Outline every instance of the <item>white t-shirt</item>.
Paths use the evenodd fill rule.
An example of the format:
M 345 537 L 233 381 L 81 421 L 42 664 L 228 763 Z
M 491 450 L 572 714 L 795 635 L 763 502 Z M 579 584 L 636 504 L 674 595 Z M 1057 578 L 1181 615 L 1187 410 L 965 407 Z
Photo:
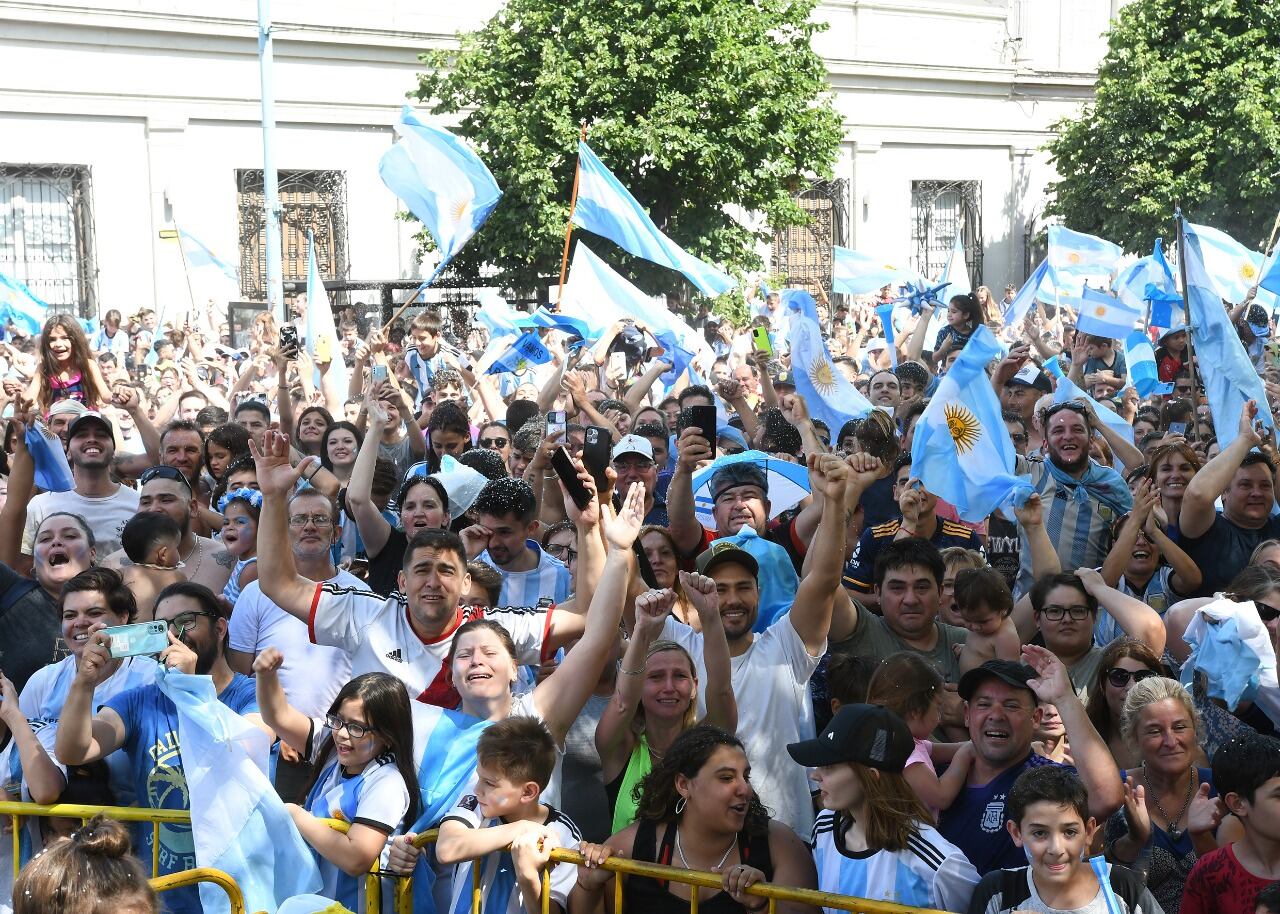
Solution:
M 456 611 L 454 623 L 435 639 L 425 642 L 411 626 L 407 601 L 400 593 L 387 598 L 363 588 L 324 583 L 317 585 L 310 614 L 309 633 L 312 643 L 342 648 L 350 654 L 352 676 L 374 671 L 389 673 L 404 681 L 411 697 L 444 707 L 457 708 L 458 695 L 446 678 L 445 664 L 455 632 L 464 622 L 484 617 L 502 625 L 514 640 L 519 664 L 539 664 L 542 660 L 542 647 L 555 609 L 516 609 L 487 612 L 471 608 Z
M 120 484 L 113 495 L 100 497 L 81 496 L 73 490 L 65 492 L 44 492 L 36 495 L 29 501 L 21 548 L 24 554 L 32 554 L 35 534 L 43 520 L 50 515 L 63 512 L 77 515 L 84 519 L 94 536 L 96 553 L 101 558 L 121 549 L 121 533 L 128 520 L 138 513 L 139 499 L 138 492 Z
M 505 850 L 485 856 L 481 875 L 482 897 L 480 909 L 485 914 L 523 914 L 527 909 L 517 880 L 510 851 Z M 455 864 L 451 871 L 452 897 L 448 912 L 452 914 L 465 914 L 471 910 L 474 860 Z M 456 821 L 472 828 L 494 827 L 503 823 L 499 818 L 485 819 L 480 811 L 476 796 L 468 794 L 443 820 Z M 563 910 L 567 910 L 567 899 L 577 879 L 576 866 L 560 863 L 552 868 L 550 874 L 550 898 Z M 561 846 L 567 849 L 577 849 L 581 840 L 578 828 L 571 820 L 548 803 L 548 815 L 544 826 L 554 833 Z
M 817 656 L 809 655 L 787 612 L 776 619 L 763 633 L 757 633 L 746 653 L 732 659 L 732 682 L 738 710 L 737 736 L 744 743 L 750 765 L 752 786 L 773 817 L 787 825 L 805 839 L 810 836 L 814 819 L 806 769 L 794 762 L 786 750 L 786 745 L 816 736 L 813 709 L 808 693 L 808 682 L 825 651 L 825 642 Z M 708 682 L 703 656 L 703 634 L 668 616 L 661 637 L 682 645 L 697 662 L 700 683 Z M 699 691 L 699 714 L 705 714 L 705 695 Z
M 254 655 L 269 647 L 276 647 L 284 656 L 284 663 L 278 673 L 282 687 L 291 705 L 309 717 L 322 717 L 343 685 L 351 678 L 351 658 L 344 650 L 311 643 L 305 623 L 281 609 L 262 593 L 259 583 L 256 579 L 245 587 L 236 602 L 230 619 L 228 636 L 231 649 Z M 362 581 L 347 571 L 340 570 L 329 582 L 342 587 L 362 587 Z

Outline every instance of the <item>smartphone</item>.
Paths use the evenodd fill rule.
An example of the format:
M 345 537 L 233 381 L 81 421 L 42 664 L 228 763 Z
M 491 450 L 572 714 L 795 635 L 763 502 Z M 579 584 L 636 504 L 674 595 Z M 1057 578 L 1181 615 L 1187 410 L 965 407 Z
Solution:
M 681 410 L 678 421 L 678 432 L 683 432 L 684 428 L 695 427 L 700 429 L 710 445 L 712 460 L 716 457 L 717 422 L 716 417 L 716 408 L 712 405 L 696 405 L 686 407 Z
M 285 324 L 280 330 L 280 343 L 281 349 L 285 356 L 291 358 L 296 356 L 299 344 L 297 328 L 291 324 Z
M 1168 434 L 1177 435 L 1185 436 L 1187 425 L 1185 422 L 1171 422 L 1168 427 Z
M 619 351 L 615 351 L 610 354 L 609 361 L 609 373 L 616 377 L 625 377 L 627 372 L 626 359 L 626 353 Z
M 589 425 L 584 432 L 584 445 L 582 459 L 584 466 L 592 476 L 596 484 L 598 492 L 604 492 L 608 486 L 605 470 L 611 463 L 611 436 L 605 428 Z
M 592 495 L 578 477 L 576 468 L 570 455 L 565 447 L 561 446 L 552 451 L 551 461 L 552 467 L 572 499 L 579 509 L 583 509 L 590 503 Z
M 752 343 L 755 351 L 760 352 L 768 356 L 773 357 L 774 351 L 769 336 L 768 329 L 763 327 L 757 327 L 752 330 Z
M 168 624 L 163 621 L 153 621 L 105 628 L 102 632 L 110 637 L 109 655 L 114 658 L 159 654 L 169 646 L 168 635 Z
M 563 442 L 567 429 L 567 419 L 566 412 L 562 410 L 552 410 L 547 412 L 546 417 L 546 434 L 549 438 L 553 433 L 559 433 L 560 438 Z
M 371 378 L 374 385 L 379 384 L 386 381 L 388 377 L 388 367 L 384 364 L 374 364 L 371 370 Z

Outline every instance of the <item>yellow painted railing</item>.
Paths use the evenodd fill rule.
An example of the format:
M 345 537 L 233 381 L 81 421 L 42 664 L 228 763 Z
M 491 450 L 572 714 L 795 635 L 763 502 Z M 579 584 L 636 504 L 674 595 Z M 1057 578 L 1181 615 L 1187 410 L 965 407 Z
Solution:
M 231 876 L 223 871 L 211 868 L 197 868 L 163 876 L 153 877 L 150 881 L 152 888 L 158 892 L 195 885 L 201 882 L 208 882 L 218 885 L 227 893 L 230 903 L 230 914 L 246 914 L 243 896 L 239 886 Z

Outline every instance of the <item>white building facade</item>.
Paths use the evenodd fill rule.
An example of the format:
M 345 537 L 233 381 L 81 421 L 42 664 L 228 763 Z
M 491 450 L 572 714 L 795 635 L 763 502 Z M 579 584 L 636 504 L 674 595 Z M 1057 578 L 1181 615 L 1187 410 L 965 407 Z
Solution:
M 241 273 L 242 298 L 260 297 L 264 280 L 260 215 L 262 159 L 255 3 L 250 0 L 143 0 L 85 3 L 0 0 L 0 271 L 18 279 L 51 304 L 94 312 L 200 306 L 204 290 L 188 290 L 177 245 L 160 234 L 177 226 Z M 992 287 L 1022 280 L 1052 171 L 1042 147 L 1054 123 L 1088 101 L 1117 0 L 824 0 L 817 14 L 830 28 L 817 38 L 846 129 L 834 182 L 814 190 L 816 229 L 779 238 L 773 254 L 780 271 L 821 273 L 821 249 L 834 241 L 934 272 L 957 231 L 963 231 L 973 271 Z M 416 56 L 427 47 L 452 45 L 458 32 L 480 26 L 497 6 L 496 0 L 367 0 L 359 4 L 278 0 L 275 4 L 276 165 L 281 174 L 286 280 L 304 276 L 306 227 L 313 227 L 324 273 L 350 279 L 408 279 L 423 275 L 409 224 L 397 219 L 398 203 L 377 177 L 378 158 L 393 140 L 391 128 L 421 66 Z

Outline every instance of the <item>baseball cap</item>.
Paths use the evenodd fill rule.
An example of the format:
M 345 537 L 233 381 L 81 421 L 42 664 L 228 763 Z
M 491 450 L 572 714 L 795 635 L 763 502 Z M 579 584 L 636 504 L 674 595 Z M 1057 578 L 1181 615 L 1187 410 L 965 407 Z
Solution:
M 756 464 L 745 460 L 724 465 L 714 473 L 710 481 L 710 491 L 713 502 L 723 491 L 737 486 L 752 485 L 759 487 L 766 496 L 768 492 L 768 478 L 764 470 Z
M 888 348 L 888 342 L 882 337 L 878 337 L 868 340 L 865 344 L 867 353 L 882 350 Z
M 1027 362 L 1017 373 L 1006 382 L 1007 385 L 1026 386 L 1047 393 L 1052 392 L 1052 386 L 1044 372 L 1034 362 Z
M 788 370 L 784 369 L 777 372 L 773 379 L 773 383 L 774 387 L 788 386 L 794 389 L 796 386 L 793 374 Z
M 51 405 L 46 415 L 49 419 L 56 415 L 63 415 L 68 414 L 78 417 L 82 416 L 89 412 L 88 408 L 80 402 L 72 399 L 63 399 L 55 402 Z
M 653 449 L 651 444 L 647 439 L 638 435 L 630 434 L 621 438 L 612 450 L 611 455 L 614 460 L 625 454 L 639 454 L 651 460 L 653 459 Z
M 906 723 L 894 713 L 878 705 L 862 704 L 842 705 L 821 735 L 814 739 L 788 744 L 787 749 L 794 761 L 806 767 L 817 767 L 845 762 L 853 762 L 890 773 L 901 773 L 914 748 L 914 740 Z
M 714 568 L 727 562 L 736 562 L 749 570 L 753 577 L 758 577 L 759 571 L 759 565 L 755 557 L 731 540 L 720 540 L 712 543 L 709 548 L 700 553 L 696 560 L 697 571 L 701 574 L 707 575 Z
M 1012 686 L 1030 691 L 1029 681 L 1037 676 L 1032 668 L 1023 664 L 1006 660 L 996 659 L 987 661 L 963 675 L 958 685 L 958 692 L 961 698 L 967 701 L 982 682 L 992 678 L 998 679 Z
M 70 423 L 67 430 L 67 440 L 74 438 L 80 429 L 89 424 L 97 424 L 104 428 L 109 435 L 114 434 L 114 429 L 109 419 L 97 411 L 85 411 Z

